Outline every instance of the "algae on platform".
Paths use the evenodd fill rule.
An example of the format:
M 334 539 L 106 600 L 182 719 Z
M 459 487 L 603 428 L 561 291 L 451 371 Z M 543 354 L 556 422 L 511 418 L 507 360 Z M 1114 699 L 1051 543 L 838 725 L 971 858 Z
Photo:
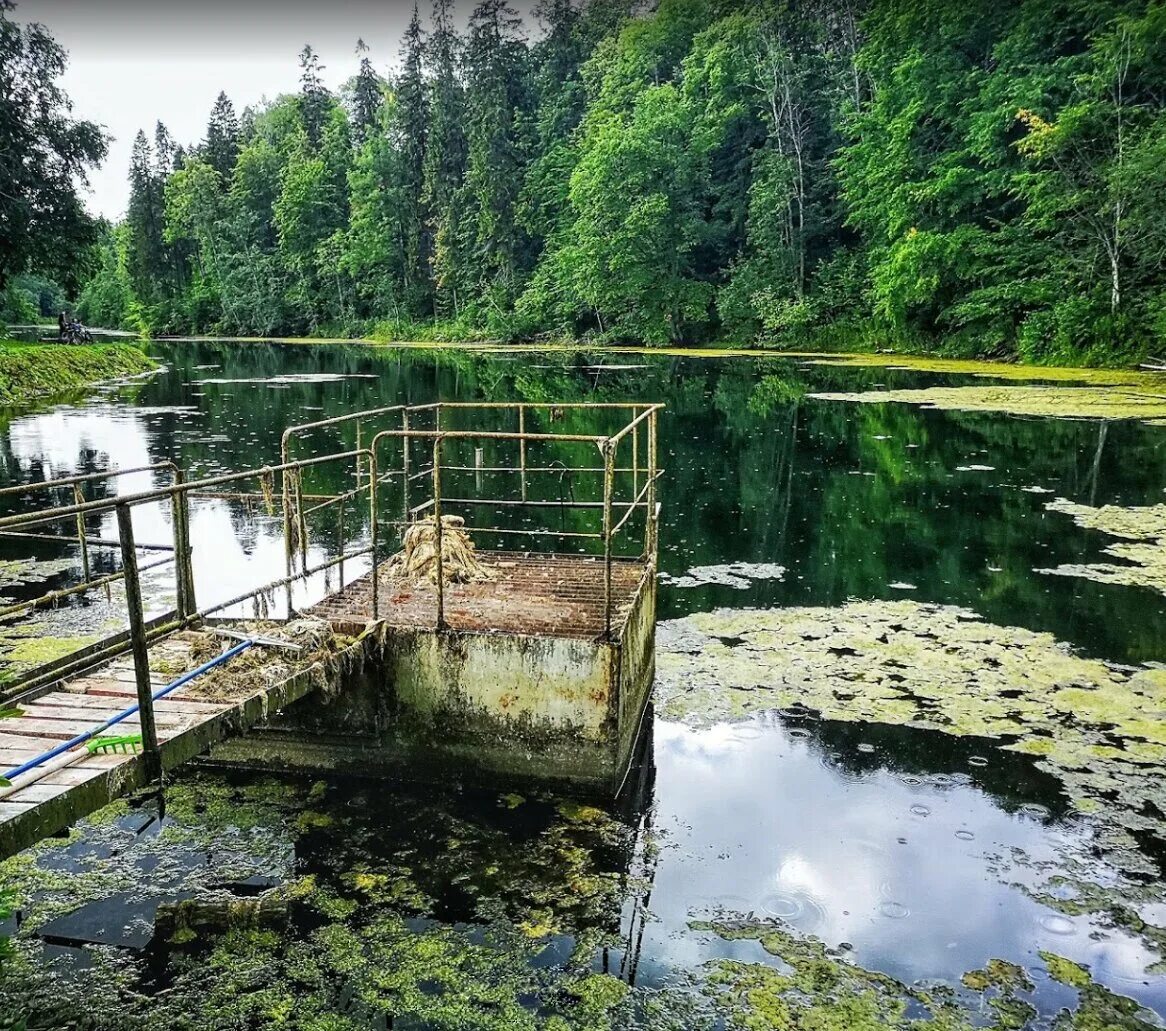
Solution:
M 1152 391 L 1112 386 L 964 386 L 856 392 L 822 392 L 809 394 L 812 399 L 869 404 L 894 403 L 917 404 L 929 409 L 988 412 L 1027 416 L 1068 418 L 1095 418 L 1113 420 L 1141 419 L 1148 421 L 1166 419 L 1166 382 Z
M 1103 548 L 1104 553 L 1123 560 L 1125 564 L 1103 563 L 1063 564 L 1054 568 L 1037 569 L 1037 572 L 1065 576 L 1076 576 L 1108 584 L 1146 587 L 1166 595 L 1166 504 L 1137 507 L 1106 506 L 1092 507 L 1059 498 L 1045 506 L 1048 510 L 1069 515 L 1078 526 L 1099 531 L 1124 540 Z
M 1096 813 L 1105 843 L 1126 869 L 1148 866 L 1135 846 L 1134 835 L 1147 831 L 1166 841 L 1166 784 L 1160 773 L 1166 761 L 1166 668 L 1119 668 L 1076 655 L 1048 634 L 989 624 L 967 609 L 905 601 L 851 602 L 841 607 L 714 611 L 662 623 L 658 631 L 656 698 L 661 715 L 697 726 L 746 717 L 755 712 L 802 705 L 831 720 L 896 724 L 1000 740 L 1002 747 L 1033 756 L 1037 766 L 1058 776 L 1078 811 Z

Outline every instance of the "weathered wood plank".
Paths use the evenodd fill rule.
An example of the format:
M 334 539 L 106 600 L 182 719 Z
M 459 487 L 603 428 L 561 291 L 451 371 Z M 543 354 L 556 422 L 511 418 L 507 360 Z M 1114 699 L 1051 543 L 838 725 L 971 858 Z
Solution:
M 74 694 L 66 692 L 55 692 L 36 699 L 31 705 L 67 708 L 82 707 L 91 707 L 95 709 L 124 708 L 126 703 L 121 702 L 122 695 L 109 693 Z M 170 695 L 155 702 L 156 710 L 170 709 L 170 711 L 197 714 L 210 714 L 230 707 L 231 702 L 221 702 L 192 700 Z
M 34 703 L 25 708 L 26 715 L 15 721 L 18 725 L 24 719 L 28 718 L 70 721 L 88 721 L 90 726 L 99 724 L 123 711 L 125 706 L 117 701 L 111 701 L 106 706 L 82 706 L 67 708 L 56 706 L 44 706 Z M 173 710 L 166 712 L 159 710 L 156 714 L 156 720 L 159 724 L 166 723 L 177 726 L 181 726 L 198 722 L 200 718 L 211 713 L 185 713 Z M 127 718 L 124 723 L 135 722 L 136 714 Z

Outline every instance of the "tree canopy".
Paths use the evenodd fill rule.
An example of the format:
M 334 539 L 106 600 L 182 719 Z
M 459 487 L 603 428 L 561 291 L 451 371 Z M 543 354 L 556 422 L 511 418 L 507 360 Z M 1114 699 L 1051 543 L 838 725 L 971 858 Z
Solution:
M 106 155 L 106 140 L 98 125 L 71 117 L 71 103 L 58 81 L 66 69 L 66 54 L 40 24 L 19 25 L 11 19 L 12 0 L 0 0 L 0 294 L 6 290 L 12 277 L 28 271 L 49 275 L 68 285 L 76 284 L 80 270 L 79 260 L 97 237 L 97 223 L 86 214 L 78 190 L 87 183 L 86 173 Z
M 1161 0 L 1019 0 L 1015 3 L 873 0 L 661 1 L 648 12 L 629 0 L 539 0 L 527 25 L 504 0 L 479 0 L 460 31 L 451 0 L 437 0 L 429 13 L 414 9 L 394 75 L 382 81 L 362 43 L 350 83 L 333 95 L 311 46 L 301 52 L 301 91 L 236 115 L 228 97 L 217 100 L 204 138 L 175 155 L 158 134 L 135 145 L 130 212 L 97 261 L 92 295 L 115 296 L 111 275 L 129 286 L 121 322 L 147 329 L 247 333 L 369 332 L 536 339 L 548 336 L 685 344 L 721 338 L 799 343 L 818 335 L 1046 360 L 1121 361 L 1166 349 L 1166 13 Z

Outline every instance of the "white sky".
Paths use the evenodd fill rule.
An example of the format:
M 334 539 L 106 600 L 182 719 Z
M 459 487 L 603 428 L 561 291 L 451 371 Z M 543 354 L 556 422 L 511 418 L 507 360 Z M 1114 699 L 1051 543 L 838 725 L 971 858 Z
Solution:
M 307 42 L 322 56 L 327 84 L 335 90 L 356 71 L 355 43 L 363 37 L 376 69 L 384 74 L 397 65 L 401 39 L 411 14 L 412 0 L 292 0 L 18 0 L 15 19 L 41 22 L 70 53 L 69 68 L 62 82 L 74 103 L 74 115 L 102 124 L 113 137 L 105 165 L 91 175 L 90 210 L 114 220 L 123 216 L 128 199 L 127 175 L 133 138 L 142 127 L 152 136 L 155 123 L 162 119 L 178 143 L 187 144 L 201 140 L 212 105 L 220 90 L 225 90 L 239 113 L 248 105 L 298 88 L 298 53 Z M 468 14 L 468 0 L 458 3 L 463 24 Z M 424 16 L 430 2 L 420 4 Z

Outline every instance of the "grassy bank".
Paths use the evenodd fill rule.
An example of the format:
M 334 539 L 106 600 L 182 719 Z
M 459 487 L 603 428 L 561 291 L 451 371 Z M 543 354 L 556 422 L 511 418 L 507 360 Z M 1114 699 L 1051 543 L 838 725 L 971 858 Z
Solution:
M 28 344 L 11 341 L 0 341 L 0 406 L 20 405 L 40 397 L 77 390 L 98 382 L 146 372 L 157 367 L 157 363 L 136 346 L 124 344 L 60 345 L 50 344 Z

